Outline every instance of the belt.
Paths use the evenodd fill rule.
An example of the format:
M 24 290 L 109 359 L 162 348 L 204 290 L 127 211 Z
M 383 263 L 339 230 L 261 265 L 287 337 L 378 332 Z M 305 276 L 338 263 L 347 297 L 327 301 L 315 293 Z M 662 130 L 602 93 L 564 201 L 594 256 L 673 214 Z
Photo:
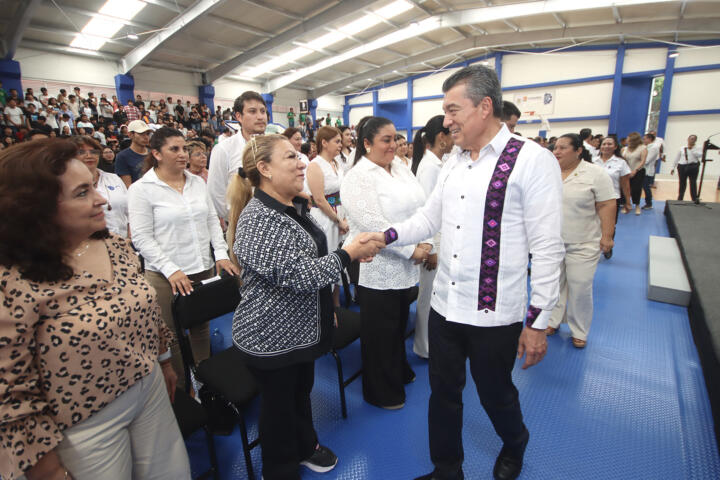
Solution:
M 334 211 L 337 211 L 337 207 L 341 205 L 340 194 L 339 192 L 335 192 L 324 196 L 330 206 L 332 207 Z M 313 199 L 313 206 L 317 207 L 317 205 Z

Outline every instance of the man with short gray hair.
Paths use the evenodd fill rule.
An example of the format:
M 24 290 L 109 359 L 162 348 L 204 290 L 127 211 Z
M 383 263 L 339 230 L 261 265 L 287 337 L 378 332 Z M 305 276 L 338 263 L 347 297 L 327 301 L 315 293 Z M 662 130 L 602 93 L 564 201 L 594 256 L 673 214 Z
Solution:
M 515 479 L 520 474 L 529 433 L 524 424 L 517 391 L 511 379 L 516 356 L 526 355 L 523 369 L 541 362 L 547 347 L 545 329 L 558 297 L 560 266 L 565 252 L 561 233 L 562 215 L 562 182 L 558 162 L 547 149 L 511 133 L 501 121 L 502 100 L 499 82 L 494 71 L 476 64 L 456 72 L 443 83 L 445 121 L 454 141 L 462 150 L 451 155 L 444 165 L 434 189 L 423 208 L 411 218 L 382 234 L 386 243 L 411 244 L 431 237 L 440 229 L 443 238 L 429 316 L 429 372 L 431 391 L 429 406 L 429 442 L 434 471 L 420 479 L 463 480 L 463 393 L 467 359 L 482 404 L 503 444 L 493 471 L 494 479 Z M 531 299 L 527 308 L 527 259 L 530 252 L 532 256 Z

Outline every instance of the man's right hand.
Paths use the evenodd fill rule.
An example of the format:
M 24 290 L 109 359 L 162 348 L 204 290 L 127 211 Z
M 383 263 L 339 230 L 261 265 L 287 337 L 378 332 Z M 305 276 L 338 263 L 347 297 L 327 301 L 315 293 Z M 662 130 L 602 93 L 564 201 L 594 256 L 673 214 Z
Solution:
M 171 286 L 173 294 L 179 293 L 182 295 L 188 295 L 193 292 L 192 284 L 189 278 L 180 270 L 178 270 L 168 277 L 168 281 Z

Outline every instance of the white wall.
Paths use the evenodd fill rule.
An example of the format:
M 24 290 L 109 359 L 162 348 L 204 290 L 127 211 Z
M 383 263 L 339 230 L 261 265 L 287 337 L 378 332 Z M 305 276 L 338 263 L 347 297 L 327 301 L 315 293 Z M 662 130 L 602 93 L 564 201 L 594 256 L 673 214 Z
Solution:
M 708 46 L 706 47 L 690 47 L 677 49 L 679 54 L 675 61 L 675 68 L 712 64 L 720 64 L 720 46 Z
M 348 104 L 352 105 L 357 104 L 368 103 L 372 103 L 373 99 L 372 95 L 372 91 L 364 94 L 355 97 L 349 100 Z
M 459 68 L 455 68 L 416 79 L 413 82 L 413 96 L 418 97 L 436 95 L 442 95 L 442 84 L 444 80 L 460 69 Z
M 662 166 L 661 173 L 666 174 L 670 172 L 676 155 L 680 148 L 686 145 L 688 136 L 694 134 L 698 136 L 698 144 L 701 144 L 712 135 L 718 133 L 720 124 L 720 115 L 703 115 L 669 116 L 665 137 L 665 152 L 667 161 Z M 720 155 L 718 155 L 718 150 L 712 150 L 708 152 L 708 157 L 714 161 L 706 163 L 705 177 L 717 177 L 720 173 Z M 720 145 L 720 136 L 714 136 L 711 141 L 716 145 Z
M 503 99 L 513 102 L 517 96 L 530 95 L 546 92 L 550 92 L 555 96 L 553 112 L 545 116 L 550 119 L 555 118 L 580 117 L 587 116 L 609 115 L 610 109 L 613 85 L 613 81 L 596 82 L 566 85 L 544 88 L 522 89 L 503 92 Z
M 403 100 L 407 98 L 408 94 L 407 87 L 407 83 L 404 82 L 402 83 L 385 88 L 381 89 L 378 94 L 378 101 Z
M 502 67 L 502 86 L 505 87 L 539 83 L 614 74 L 616 54 L 616 50 L 603 50 L 599 51 L 568 52 L 547 54 L 515 54 L 503 56 Z
M 568 133 L 578 133 L 583 128 L 591 128 L 594 134 L 608 134 L 608 120 L 597 120 L 595 121 L 563 122 L 556 122 L 550 121 L 550 129 L 542 128 L 540 123 L 520 124 L 516 125 L 516 132 L 526 137 L 536 137 L 541 129 L 547 130 L 546 137 L 559 136 Z
M 339 112 L 343 112 L 344 106 L 344 97 L 336 95 L 325 95 L 317 99 L 318 105 L 318 109 L 321 109 L 325 111 Z
M 675 74 L 673 78 L 670 101 L 670 111 L 716 109 L 720 108 L 720 93 L 718 93 L 718 87 L 720 84 L 720 70 L 712 71 L 700 71 Z
M 106 86 L 114 88 L 114 76 L 120 73 L 120 69 L 116 62 L 95 58 L 83 57 L 18 48 L 14 59 L 20 63 L 23 77 L 53 81 L 63 82 L 67 84 L 76 84 Z
M 665 69 L 666 65 L 666 60 L 668 52 L 666 48 L 648 48 L 644 49 L 632 49 L 626 50 L 623 67 L 623 73 L 628 73 L 652 70 Z
M 442 106 L 443 100 L 441 99 L 435 100 L 417 101 L 413 103 L 413 110 L 412 127 L 420 127 L 425 125 L 429 119 L 434 116 L 443 114 Z
M 362 107 L 352 108 L 349 113 L 349 119 L 350 125 L 357 125 L 360 120 L 364 117 L 373 115 L 373 109 L 370 105 L 369 107 Z
M 246 91 L 252 91 L 261 92 L 262 85 L 258 83 L 246 82 L 233 79 L 223 78 L 218 80 L 214 83 L 215 91 L 215 96 L 214 100 L 216 107 L 219 105 L 224 109 L 228 108 L 232 109 L 232 107 L 236 98 Z

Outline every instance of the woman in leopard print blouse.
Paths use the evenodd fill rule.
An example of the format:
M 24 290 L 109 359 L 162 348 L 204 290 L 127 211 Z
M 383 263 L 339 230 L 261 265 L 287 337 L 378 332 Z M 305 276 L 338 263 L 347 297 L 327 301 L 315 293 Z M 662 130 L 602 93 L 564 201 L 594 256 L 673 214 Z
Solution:
M 106 200 L 94 189 L 91 172 L 76 156 L 76 146 L 67 140 L 51 139 L 17 145 L 0 153 L 0 268 L 0 475 L 4 479 L 85 479 L 148 478 L 162 472 L 170 478 L 190 478 L 187 453 L 169 403 L 177 379 L 167 359 L 160 352 L 167 352 L 171 335 L 160 319 L 155 293 L 140 274 L 137 258 L 126 240 L 107 232 L 102 207 Z

